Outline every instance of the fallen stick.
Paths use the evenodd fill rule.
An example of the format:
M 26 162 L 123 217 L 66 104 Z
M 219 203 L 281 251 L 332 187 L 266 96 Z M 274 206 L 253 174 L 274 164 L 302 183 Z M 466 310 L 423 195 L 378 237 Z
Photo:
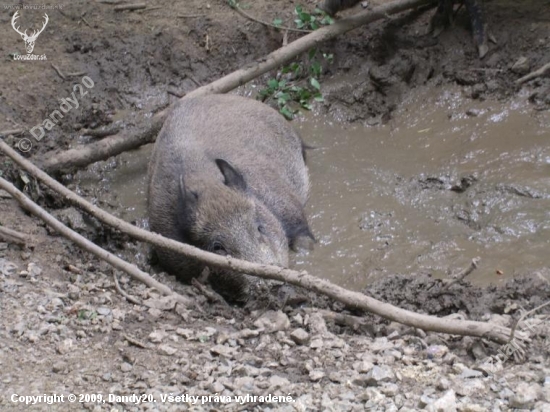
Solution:
M 542 76 L 549 72 L 550 72 L 550 63 L 546 64 L 540 68 L 516 80 L 515 83 L 519 85 L 538 77 Z
M 10 129 L 8 130 L 0 131 L 0 136 L 7 136 L 11 135 L 16 136 L 22 134 L 24 131 L 24 129 Z
M 130 4 L 118 5 L 114 7 L 115 12 L 116 11 L 126 11 L 124 10 L 132 11 L 144 9 L 148 6 L 144 3 L 136 3 L 134 4 Z
M 174 296 L 178 302 L 186 306 L 190 306 L 192 304 L 191 300 L 174 292 L 167 286 L 155 280 L 148 274 L 142 271 L 134 265 L 125 261 L 96 245 L 64 225 L 27 197 L 13 185 L 4 179 L 0 177 L 0 188 L 11 194 L 20 204 L 23 208 L 38 217 L 63 236 L 76 244 L 85 251 L 89 252 L 108 263 L 117 269 L 123 271 L 135 279 L 160 292 L 165 295 Z
M 447 290 L 454 284 L 461 281 L 471 274 L 475 269 L 477 269 L 480 259 L 479 257 L 472 259 L 470 266 L 454 277 L 453 279 L 447 280 L 447 283 L 441 288 L 442 292 Z
M 52 63 L 51 65 L 52 67 L 56 72 L 62 80 L 66 80 L 66 78 L 64 74 L 63 74 L 59 68 L 59 67 Z
M 186 95 L 185 98 L 215 93 L 226 93 L 269 71 L 274 69 L 312 48 L 339 35 L 369 23 L 386 18 L 390 15 L 436 2 L 433 0 L 398 0 L 357 14 L 351 17 L 339 20 L 332 25 L 323 27 L 271 53 L 245 68 L 239 69 L 206 86 L 201 87 Z M 150 124 L 135 128 L 133 134 L 129 131 L 83 146 L 71 149 L 57 154 L 47 153 L 35 161 L 46 171 L 51 172 L 80 167 L 115 156 L 125 151 L 135 149 L 144 144 L 153 143 L 170 109 L 170 107 L 154 115 L 151 120 Z
M 384 318 L 424 330 L 455 335 L 483 337 L 500 343 L 506 343 L 511 333 L 510 329 L 499 325 L 482 322 L 440 318 L 411 312 L 377 300 L 358 292 L 353 292 L 307 273 L 270 265 L 263 265 L 212 253 L 176 241 L 134 226 L 104 211 L 85 200 L 56 181 L 12 149 L 4 142 L 0 140 L 0 150 L 29 173 L 42 182 L 51 189 L 60 194 L 70 203 L 82 209 L 104 223 L 138 240 L 171 250 L 189 258 L 203 262 L 210 266 L 244 273 L 264 279 L 277 280 L 308 289 L 327 296 L 349 307 L 364 310 L 378 315 Z M 522 345 L 521 340 L 527 340 L 527 336 L 523 334 L 516 334 L 518 345 Z
M 13 243 L 21 245 L 26 245 L 29 240 L 30 240 L 30 236 L 16 231 L 11 229 L 4 226 L 0 226 L 0 239 L 8 243 Z

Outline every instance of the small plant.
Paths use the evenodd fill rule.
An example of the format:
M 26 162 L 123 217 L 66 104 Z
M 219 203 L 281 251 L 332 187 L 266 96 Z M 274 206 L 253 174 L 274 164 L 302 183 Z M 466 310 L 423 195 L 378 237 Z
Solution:
M 333 24 L 334 20 L 328 15 L 323 11 L 318 8 L 315 8 L 314 12 L 310 14 L 303 9 L 299 4 L 295 8 L 295 13 L 297 17 L 295 20 L 298 29 L 304 29 L 317 30 L 319 27 Z
M 279 108 L 280 113 L 290 120 L 293 119 L 298 110 L 296 104 L 303 109 L 310 110 L 312 101 L 323 102 L 324 100 L 321 90 L 321 85 L 319 81 L 322 71 L 322 65 L 316 57 L 317 53 L 317 49 L 311 49 L 309 53 L 309 65 L 306 66 L 302 63 L 294 62 L 287 66 L 283 67 L 278 77 L 269 79 L 267 83 L 267 87 L 259 91 L 259 98 L 263 101 L 274 100 Z M 322 53 L 323 59 L 331 63 L 334 55 Z M 281 77 L 285 76 L 293 78 L 293 80 L 287 80 Z

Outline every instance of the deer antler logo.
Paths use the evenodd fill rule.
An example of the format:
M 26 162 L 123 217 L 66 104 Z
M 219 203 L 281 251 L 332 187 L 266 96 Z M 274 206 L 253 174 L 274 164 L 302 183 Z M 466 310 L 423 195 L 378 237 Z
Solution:
M 30 54 L 32 53 L 35 45 L 35 42 L 39 35 L 45 28 L 49 20 L 48 14 L 44 14 L 45 20 L 41 29 L 37 31 L 38 30 L 33 30 L 33 34 L 29 36 L 26 32 L 27 32 L 28 28 L 24 33 L 19 30 L 19 26 L 16 27 L 16 19 L 20 17 L 19 12 L 20 11 L 16 11 L 11 20 L 12 26 L 17 33 L 21 35 L 21 36 L 25 42 L 25 45 L 27 53 Z

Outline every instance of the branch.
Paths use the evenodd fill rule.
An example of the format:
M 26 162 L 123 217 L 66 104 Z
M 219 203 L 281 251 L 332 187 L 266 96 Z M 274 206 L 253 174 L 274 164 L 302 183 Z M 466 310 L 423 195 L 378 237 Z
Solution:
M 264 279 L 277 280 L 308 289 L 327 296 L 342 303 L 348 307 L 364 310 L 378 315 L 387 319 L 425 330 L 456 335 L 483 337 L 501 343 L 507 343 L 510 335 L 510 329 L 502 326 L 483 322 L 469 321 L 435 317 L 416 313 L 396 307 L 390 304 L 382 302 L 358 292 L 349 291 L 326 280 L 310 275 L 304 271 L 300 272 L 285 268 L 248 262 L 228 256 L 223 256 L 205 251 L 139 228 L 128 223 L 104 211 L 88 202 L 50 177 L 12 149 L 4 142 L 0 140 L 0 150 L 27 171 L 51 189 L 60 194 L 70 203 L 86 211 L 104 223 L 134 238 L 175 252 L 192 259 L 203 262 L 209 266 L 244 273 Z M 16 200 L 31 202 L 18 191 L 20 195 Z M 518 339 L 527 340 L 526 334 L 520 334 Z M 99 248 L 99 256 L 104 256 L 105 251 Z
M 332 25 L 323 27 L 271 53 L 245 68 L 240 69 L 208 85 L 199 88 L 188 94 L 184 98 L 216 93 L 226 93 L 269 71 L 274 69 L 312 48 L 339 35 L 359 27 L 385 18 L 389 15 L 395 14 L 409 9 L 434 3 L 436 0 L 397 0 L 369 10 L 359 13 L 351 17 L 339 20 Z M 133 134 L 126 131 L 117 135 L 81 147 L 77 147 L 57 154 L 47 153 L 35 162 L 45 170 L 51 172 L 78 167 L 83 167 L 95 162 L 107 159 L 128 150 L 136 149 L 142 145 L 154 142 L 170 108 L 156 114 L 151 120 L 150 124 L 136 129 Z
M 96 245 L 64 225 L 27 197 L 10 183 L 4 179 L 0 177 L 0 188 L 11 194 L 21 205 L 25 209 L 41 219 L 51 227 L 63 236 L 76 244 L 85 251 L 89 252 L 108 263 L 117 269 L 123 271 L 135 279 L 140 281 L 148 286 L 157 290 L 165 295 L 174 295 L 178 302 L 186 306 L 191 306 L 191 300 L 174 292 L 167 286 L 155 280 L 148 274 L 142 271 L 135 266 L 121 259 Z
M 536 70 L 516 80 L 515 83 L 519 85 L 538 77 L 545 75 L 548 72 L 550 72 L 550 63 L 548 63 Z
M 25 246 L 30 239 L 30 236 L 0 225 L 0 239 L 6 241 L 4 242 L 19 244 Z

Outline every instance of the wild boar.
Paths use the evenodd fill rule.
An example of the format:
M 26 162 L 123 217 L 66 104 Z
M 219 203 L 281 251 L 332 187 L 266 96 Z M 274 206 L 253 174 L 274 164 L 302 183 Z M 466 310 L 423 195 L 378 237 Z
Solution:
M 211 95 L 181 100 L 168 117 L 157 139 L 149 166 L 148 205 L 150 229 L 165 236 L 217 254 L 228 255 L 253 262 L 288 267 L 288 249 L 306 239 L 313 239 L 304 211 L 309 189 L 309 180 L 302 140 L 295 130 L 277 111 L 255 100 L 231 95 Z M 214 270 L 210 276 L 211 286 L 226 298 L 239 301 L 247 300 L 251 278 L 243 274 Z M 161 248 L 156 251 L 162 266 L 181 280 L 186 281 L 201 274 L 206 265 Z

